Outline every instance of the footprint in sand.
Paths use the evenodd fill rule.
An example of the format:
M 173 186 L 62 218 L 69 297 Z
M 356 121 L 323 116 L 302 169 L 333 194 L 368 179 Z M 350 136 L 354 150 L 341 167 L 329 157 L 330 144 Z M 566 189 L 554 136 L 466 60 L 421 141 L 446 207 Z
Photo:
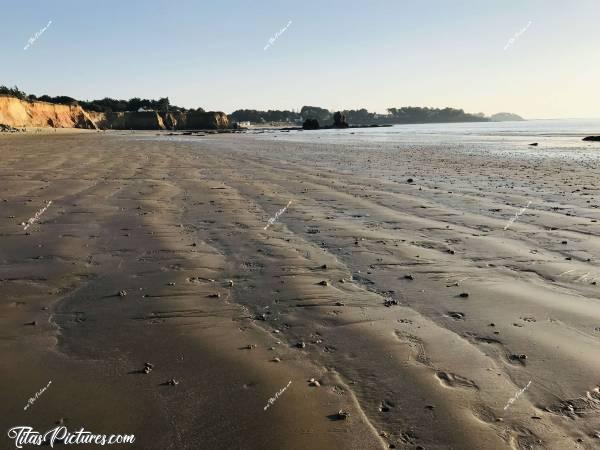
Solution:
M 436 372 L 436 376 L 444 386 L 448 387 L 457 388 L 465 388 L 479 390 L 479 388 L 475 382 L 459 375 L 447 372 L 441 371 Z
M 465 318 L 465 314 L 461 312 L 450 311 L 446 314 L 450 317 L 455 320 L 464 320 Z
M 546 409 L 554 413 L 574 419 L 585 417 L 591 415 L 597 415 L 600 411 L 600 386 L 596 386 L 593 390 L 578 398 L 568 399 L 557 403 Z
M 522 320 L 526 322 L 536 322 L 536 318 L 534 317 L 521 317 L 521 321 Z

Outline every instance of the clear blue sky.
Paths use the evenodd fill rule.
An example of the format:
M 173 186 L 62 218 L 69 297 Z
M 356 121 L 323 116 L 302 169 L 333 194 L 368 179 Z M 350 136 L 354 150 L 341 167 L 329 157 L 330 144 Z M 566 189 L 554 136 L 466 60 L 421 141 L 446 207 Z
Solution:
M 600 0 L 459 0 L 436 1 L 394 0 L 210 1 L 33 1 L 0 1 L 0 41 L 1 59 L 0 84 L 17 85 L 28 93 L 70 96 L 81 99 L 108 97 L 120 98 L 168 96 L 173 104 L 230 112 L 239 108 L 290 109 L 312 104 L 334 109 L 365 107 L 383 113 L 387 107 L 408 106 L 459 107 L 471 112 L 513 111 L 529 118 L 600 117 L 600 25 Z M 51 20 L 52 24 L 26 51 L 23 46 Z M 291 26 L 265 51 L 265 44 L 291 20 Z M 508 41 L 532 22 L 506 51 Z

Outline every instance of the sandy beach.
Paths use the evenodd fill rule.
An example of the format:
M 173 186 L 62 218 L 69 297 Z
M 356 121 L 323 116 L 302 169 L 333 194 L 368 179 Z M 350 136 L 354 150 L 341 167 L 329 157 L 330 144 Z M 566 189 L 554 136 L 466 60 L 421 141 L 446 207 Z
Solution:
M 99 433 L 135 434 L 135 445 L 121 448 L 166 449 L 591 449 L 600 447 L 600 294 L 599 167 L 595 159 L 533 158 L 527 153 L 510 155 L 414 144 L 399 146 L 383 142 L 361 145 L 297 142 L 290 133 L 172 137 L 151 132 L 91 132 L 48 135 L 22 134 L 0 137 L 0 359 L 2 448 L 14 448 L 5 431 L 24 424 L 44 433 L 58 424 Z M 46 386 L 31 405 L 27 401 Z

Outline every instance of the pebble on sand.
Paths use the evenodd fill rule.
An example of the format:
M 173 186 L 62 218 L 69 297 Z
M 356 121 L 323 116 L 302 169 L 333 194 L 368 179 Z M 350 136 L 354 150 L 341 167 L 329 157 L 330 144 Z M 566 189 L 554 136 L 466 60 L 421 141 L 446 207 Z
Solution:
M 318 284 L 322 286 L 329 286 L 329 282 L 325 280 L 321 281 Z
M 350 415 L 350 413 L 346 411 L 341 409 L 342 410 L 339 410 L 337 414 L 337 418 L 340 420 L 346 420 Z
M 466 292 L 462 292 L 464 293 L 459 294 L 459 297 L 465 298 L 469 297 L 469 294 Z
M 309 386 L 318 387 L 320 386 L 320 383 L 314 378 L 312 378 L 308 380 L 309 382 Z

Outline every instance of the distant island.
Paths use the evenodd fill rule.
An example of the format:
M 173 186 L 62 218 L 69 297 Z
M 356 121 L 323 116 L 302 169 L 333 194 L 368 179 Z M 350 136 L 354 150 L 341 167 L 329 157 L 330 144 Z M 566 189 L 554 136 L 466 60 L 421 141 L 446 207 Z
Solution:
M 224 129 L 233 128 L 242 129 L 250 126 L 301 127 L 305 129 L 387 126 L 403 124 L 451 123 L 472 122 L 493 122 L 525 119 L 515 114 L 503 112 L 487 117 L 482 113 L 468 113 L 461 109 L 452 108 L 408 107 L 388 108 L 386 114 L 370 112 L 366 108 L 351 110 L 333 111 L 317 106 L 303 106 L 299 111 L 287 110 L 270 110 L 266 111 L 246 109 L 237 110 L 228 115 L 218 111 L 206 111 L 202 108 L 186 108 L 171 104 L 167 96 L 157 100 L 136 98 L 127 100 L 107 98 L 92 100 L 78 100 L 67 96 L 29 95 L 15 87 L 0 86 L 0 97 L 13 99 L 12 103 L 4 101 L 4 114 L 0 107 L 0 118 L 4 120 L 4 125 L 30 127 L 44 126 L 55 127 L 75 127 L 109 129 Z M 10 112 L 16 108 L 22 110 L 19 118 L 28 117 L 32 120 L 18 120 Z
M 494 114 L 490 117 L 491 121 L 495 122 L 514 121 L 524 121 L 525 119 L 518 115 L 513 113 L 503 112 L 499 112 L 501 113 Z

